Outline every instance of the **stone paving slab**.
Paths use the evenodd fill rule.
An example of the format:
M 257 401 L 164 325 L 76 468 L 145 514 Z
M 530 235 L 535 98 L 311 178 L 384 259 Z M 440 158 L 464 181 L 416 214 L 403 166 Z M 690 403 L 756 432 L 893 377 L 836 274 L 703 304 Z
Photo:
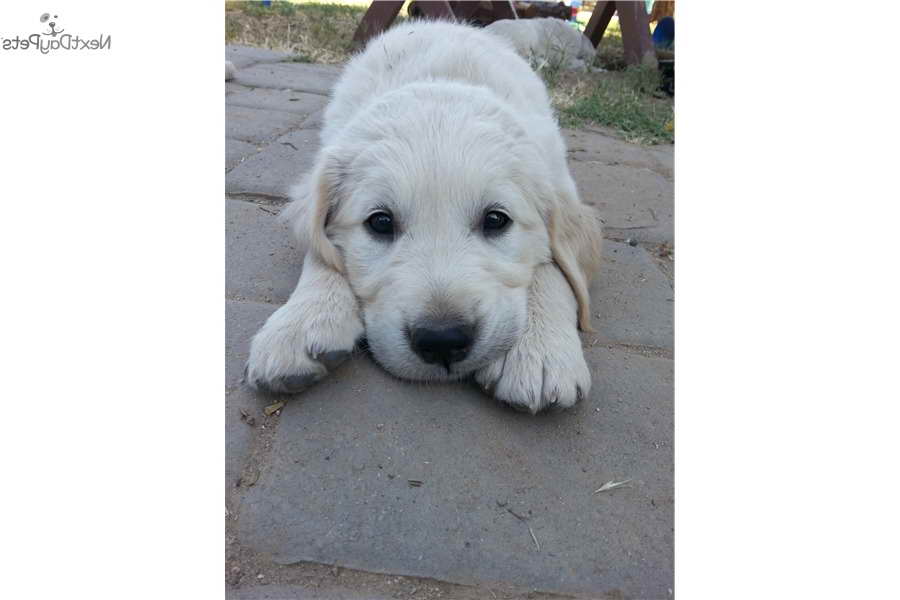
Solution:
M 226 200 L 226 297 L 235 300 L 283 304 L 297 285 L 302 268 L 302 262 L 305 249 L 299 247 L 288 226 L 277 219 L 273 208 L 236 200 Z
M 291 187 L 300 180 L 301 176 L 312 169 L 319 142 L 319 132 L 315 129 L 304 128 L 289 133 L 278 138 L 258 153 L 246 159 L 226 175 L 226 193 L 230 195 L 261 195 L 273 198 L 287 199 Z
M 593 160 L 583 161 L 569 159 L 569 165 L 582 199 L 598 208 L 605 223 L 604 235 L 621 239 L 634 239 L 641 242 L 674 242 L 673 219 L 673 182 L 649 168 L 637 168 L 621 164 L 613 165 Z
M 657 161 L 657 165 L 656 170 L 661 174 L 672 180 L 674 179 L 674 145 L 660 144 L 661 145 L 652 146 L 646 149 Z
M 311 586 L 287 585 L 263 585 L 226 590 L 226 600 L 296 600 L 305 599 L 328 600 L 393 600 L 398 596 L 382 594 L 374 594 L 368 590 L 356 590 L 335 586 L 329 586 L 327 591 Z
M 263 62 L 279 62 L 287 59 L 292 55 L 281 52 L 255 47 L 236 45 L 225 45 L 225 59 L 230 61 L 239 69 L 245 68 L 253 64 Z
M 599 208 L 606 223 L 607 235 L 619 239 L 631 238 L 643 242 L 674 242 L 672 205 L 673 189 L 673 145 L 663 145 L 647 147 L 632 144 L 588 130 L 563 130 L 568 152 L 568 162 L 583 199 Z
M 571 129 L 563 129 L 562 133 L 566 143 L 568 157 L 573 160 L 599 162 L 610 166 L 619 165 L 650 169 L 671 180 L 673 176 L 673 145 L 642 146 L 633 144 L 605 135 L 599 135 L 591 130 Z
M 234 513 L 238 508 L 233 494 L 249 457 L 254 436 L 262 420 L 259 416 L 261 412 L 259 408 L 260 401 L 250 390 L 240 387 L 226 392 L 225 399 L 226 421 L 226 431 L 225 495 L 226 501 L 226 507 Z M 253 428 L 241 420 L 241 410 L 245 411 L 250 415 L 256 415 L 256 424 Z
M 278 305 L 249 301 L 226 300 L 225 320 L 226 344 L 226 376 L 225 387 L 229 390 L 239 387 L 242 376 L 244 365 L 247 359 L 250 339 L 259 329 L 270 315 L 277 309 Z
M 601 270 L 591 285 L 592 323 L 597 335 L 585 334 L 584 339 L 597 339 L 605 343 L 618 343 L 668 349 L 673 350 L 673 311 L 674 291 L 668 279 L 645 249 L 622 243 L 606 240 L 603 247 L 603 261 Z
M 227 97 L 227 105 L 268 110 L 276 110 L 299 114 L 307 116 L 323 108 L 327 102 L 327 98 L 318 94 L 312 94 L 287 90 L 283 90 L 268 88 L 253 88 L 234 92 Z
M 317 111 L 308 117 L 303 123 L 303 129 L 314 129 L 319 130 L 323 127 L 324 119 L 325 107 Z
M 338 66 L 314 64 L 292 63 L 274 63 L 272 64 L 256 64 L 244 69 L 238 69 L 234 81 L 239 84 L 252 87 L 263 87 L 281 89 L 289 89 L 297 91 L 327 95 L 336 82 L 341 70 Z
M 249 340 L 278 306 L 249 302 L 226 301 L 226 397 L 225 401 L 226 421 L 226 499 L 230 499 L 230 493 L 235 487 L 235 482 L 240 476 L 248 458 L 255 429 L 241 420 L 241 409 L 256 417 L 258 428 L 261 423 L 259 398 L 249 390 L 240 386 L 244 365 L 248 356 Z
M 264 110 L 231 105 L 226 102 L 226 137 L 252 143 L 262 144 L 267 143 L 292 129 L 299 127 L 306 118 L 306 114 L 296 114 L 279 111 Z
M 397 381 L 364 356 L 355 357 L 283 409 L 269 464 L 243 500 L 238 532 L 241 543 L 282 565 L 303 560 L 376 572 L 425 576 L 465 584 L 512 582 L 524 587 L 564 593 L 618 593 L 635 598 L 666 598 L 672 582 L 672 362 L 595 347 L 586 352 L 595 378 L 591 396 L 571 411 L 532 417 L 503 408 L 469 384 L 421 385 Z M 609 480 L 634 479 L 633 487 L 599 494 L 591 493 Z
M 225 166 L 226 172 L 232 169 L 236 166 L 241 163 L 242 159 L 251 156 L 259 151 L 260 147 L 255 144 L 226 138 L 226 147 Z
M 249 91 L 247 90 L 254 89 L 248 87 L 237 84 L 232 81 L 225 81 L 225 93 L 226 99 L 231 95 L 238 92 Z

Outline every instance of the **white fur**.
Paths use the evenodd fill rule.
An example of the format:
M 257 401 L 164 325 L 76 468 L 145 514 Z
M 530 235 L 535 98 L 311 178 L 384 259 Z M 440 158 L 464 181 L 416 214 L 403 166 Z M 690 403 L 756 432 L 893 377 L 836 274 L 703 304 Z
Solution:
M 354 297 L 344 277 L 323 266 L 314 254 L 307 253 L 300 282 L 286 304 L 273 313 L 251 343 L 250 360 L 247 367 L 246 380 L 253 383 L 264 382 L 270 390 L 278 392 L 297 392 L 322 378 L 328 371 L 328 362 L 337 362 L 348 356 L 363 333 L 363 327 Z
M 588 38 L 561 19 L 553 18 L 537 18 L 535 19 L 499 20 L 487 26 L 484 30 L 510 41 L 519 55 L 532 62 L 536 70 L 549 66 L 558 66 L 564 69 L 582 71 L 589 68 L 596 52 Z
M 501 400 L 534 413 L 550 405 L 570 406 L 589 392 L 590 380 L 576 328 L 589 322 L 586 283 L 598 261 L 600 234 L 598 216 L 580 201 L 565 161 L 565 149 L 542 82 L 506 42 L 484 31 L 456 24 L 418 22 L 398 26 L 370 42 L 366 51 L 347 64 L 325 114 L 321 148 L 313 171 L 301 181 L 285 214 L 310 249 L 300 282 L 288 302 L 270 318 L 252 342 L 247 377 L 251 386 L 294 392 L 322 377 L 330 366 L 316 356 L 346 352 L 364 332 L 375 360 L 401 378 L 431 381 L 472 377 Z M 424 362 L 411 349 L 407 331 L 420 323 L 460 320 L 477 325 L 475 342 L 465 359 L 447 368 Z M 373 235 L 364 223 L 374 211 L 384 209 L 393 213 L 398 233 L 391 241 Z M 500 207 L 514 222 L 501 236 L 486 236 L 480 227 L 485 212 Z

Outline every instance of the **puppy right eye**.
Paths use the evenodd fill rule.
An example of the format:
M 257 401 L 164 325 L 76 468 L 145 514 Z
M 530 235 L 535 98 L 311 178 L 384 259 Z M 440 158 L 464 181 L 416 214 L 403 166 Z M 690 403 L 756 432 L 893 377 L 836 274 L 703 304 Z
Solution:
M 374 233 L 380 235 L 393 235 L 394 229 L 393 219 L 391 215 L 385 212 L 376 212 L 369 217 L 366 222 L 369 229 Z

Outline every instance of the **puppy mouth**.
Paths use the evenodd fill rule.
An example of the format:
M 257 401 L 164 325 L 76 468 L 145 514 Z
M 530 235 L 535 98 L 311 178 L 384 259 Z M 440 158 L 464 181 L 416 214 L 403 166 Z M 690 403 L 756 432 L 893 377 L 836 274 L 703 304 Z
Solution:
M 523 332 L 523 326 L 512 314 L 495 320 L 486 320 L 492 324 L 488 327 L 479 326 L 465 357 L 459 360 L 445 360 L 440 356 L 435 360 L 430 357 L 421 355 L 422 347 L 418 354 L 413 345 L 412 336 L 408 335 L 405 325 L 400 325 L 400 330 L 386 335 L 380 332 L 374 339 L 370 330 L 359 343 L 359 347 L 368 353 L 373 360 L 392 375 L 402 380 L 426 382 L 450 382 L 463 380 L 505 355 L 515 344 Z M 479 323 L 483 326 L 484 320 L 479 319 Z
M 507 340 L 505 339 L 486 345 L 484 339 L 478 339 L 473 345 L 472 350 L 464 360 L 457 362 L 449 362 L 427 363 L 415 354 L 411 347 L 406 349 L 409 355 L 416 358 L 423 375 L 415 378 L 428 381 L 458 381 L 466 378 L 505 354 L 512 346 L 515 338 Z
M 463 380 L 491 362 L 505 351 L 501 349 L 488 352 L 483 352 L 476 348 L 465 360 L 454 363 L 427 363 L 415 354 L 411 347 L 407 345 L 404 349 L 405 353 L 417 367 L 411 370 L 399 368 L 391 361 L 383 359 L 364 336 L 357 345 L 359 349 L 366 352 L 380 365 L 387 371 L 400 379 L 410 381 L 439 382 L 450 382 Z

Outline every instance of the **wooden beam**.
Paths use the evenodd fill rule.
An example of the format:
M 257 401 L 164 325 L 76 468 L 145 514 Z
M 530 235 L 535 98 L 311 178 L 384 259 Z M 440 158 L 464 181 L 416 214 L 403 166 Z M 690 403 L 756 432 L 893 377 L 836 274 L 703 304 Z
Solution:
M 595 48 L 598 46 L 613 15 L 616 11 L 617 2 L 613 1 L 597 1 L 590 19 L 584 31 L 584 35 L 589 39 Z M 621 2 L 621 4 L 636 4 L 636 2 Z
M 386 0 L 372 2 L 355 32 L 352 39 L 352 47 L 355 49 L 361 49 L 373 37 L 377 36 L 389 27 L 396 18 L 404 3 L 403 0 Z

